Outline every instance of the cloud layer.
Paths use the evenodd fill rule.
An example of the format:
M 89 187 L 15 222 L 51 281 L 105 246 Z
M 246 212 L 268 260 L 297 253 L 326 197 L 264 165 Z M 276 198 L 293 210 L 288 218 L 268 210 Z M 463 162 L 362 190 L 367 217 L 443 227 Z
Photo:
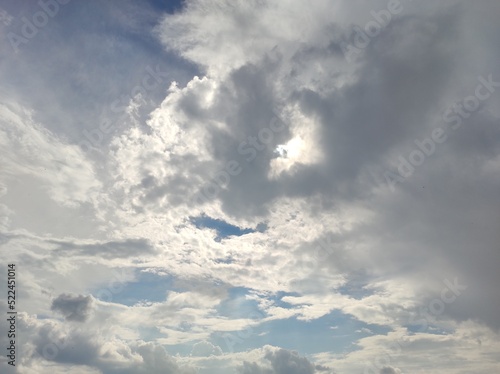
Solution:
M 14 52 L 7 35 L 22 32 L 24 19 L 33 20 L 41 4 L 1 5 L 2 50 L 9 51 L 0 62 L 0 76 L 5 83 L 0 91 L 0 255 L 3 263 L 16 263 L 19 269 L 18 364 L 19 373 L 260 373 L 271 374 L 436 372 L 457 374 L 494 372 L 500 369 L 498 266 L 500 262 L 499 244 L 500 84 L 497 1 L 474 4 L 458 0 L 413 2 L 409 0 L 375 1 L 354 5 L 346 1 L 268 1 L 190 0 L 164 8 L 156 2 L 66 3 L 35 36 Z M 2 370 L 12 370 L 2 357 Z M 2 333 L 1 345 L 10 344 Z

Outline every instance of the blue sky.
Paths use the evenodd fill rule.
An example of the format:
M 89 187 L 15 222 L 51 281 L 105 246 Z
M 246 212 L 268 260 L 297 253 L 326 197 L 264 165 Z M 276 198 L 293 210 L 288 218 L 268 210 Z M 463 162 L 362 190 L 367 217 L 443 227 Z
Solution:
M 500 370 L 498 247 L 500 148 L 498 2 L 379 0 L 354 4 L 346 0 L 205 0 L 161 1 L 33 0 L 20 2 L 0 0 L 0 261 L 18 265 L 16 365 L 18 373 L 139 374 L 349 374 L 353 373 L 391 374 L 431 372 L 439 374 L 495 373 Z M 0 355 L 1 373 L 15 372 L 7 357 Z M 9 346 L 8 334 L 0 332 L 0 346 Z M 0 330 L 8 332 L 7 320 L 2 320 Z
M 217 234 L 215 240 L 219 241 L 225 238 L 233 236 L 239 236 L 251 233 L 256 231 L 255 229 L 245 228 L 241 228 L 237 226 L 228 223 L 222 220 L 216 219 L 206 216 L 201 216 L 199 217 L 191 217 L 190 219 L 193 224 L 199 229 L 207 228 L 214 229 Z
M 185 1 L 181 0 L 148 0 L 149 4 L 156 10 L 160 12 L 174 13 L 180 11 L 184 5 Z

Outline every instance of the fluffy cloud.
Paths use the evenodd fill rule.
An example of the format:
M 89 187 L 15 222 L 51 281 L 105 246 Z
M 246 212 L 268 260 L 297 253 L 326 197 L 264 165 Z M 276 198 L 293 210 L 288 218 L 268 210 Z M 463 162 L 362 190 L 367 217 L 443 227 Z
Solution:
M 221 355 L 222 351 L 220 347 L 216 346 L 211 343 L 207 341 L 203 341 L 193 345 L 193 348 L 190 355 L 203 357 L 206 356 L 216 355 Z
M 260 365 L 255 362 L 244 362 L 239 371 L 243 374 L 310 374 L 317 373 L 334 374 L 333 370 L 324 366 L 314 364 L 305 357 L 301 357 L 297 352 L 291 351 L 284 349 L 279 349 L 269 346 L 264 348 L 266 352 L 263 357 L 266 362 L 265 366 Z
M 128 342 L 118 337 L 108 330 L 92 331 L 80 325 L 70 327 L 60 323 L 40 321 L 33 317 L 22 313 L 19 320 L 19 327 L 22 332 L 33 337 L 32 343 L 22 346 L 22 354 L 23 370 L 29 373 L 30 368 L 37 367 L 39 358 L 42 357 L 58 369 L 77 370 L 92 372 L 96 370 L 101 373 L 154 373 L 187 374 L 195 373 L 194 369 L 178 364 L 174 358 L 168 354 L 162 346 L 142 341 Z
M 186 167 L 169 163 L 169 167 L 182 171 L 184 187 L 199 184 L 199 177 L 205 172 L 201 188 L 224 168 L 224 161 L 237 159 L 244 167 L 243 172 L 230 180 L 204 209 L 212 209 L 220 203 L 219 215 L 238 219 L 261 216 L 272 219 L 269 210 L 277 210 L 284 198 L 302 198 L 319 211 L 338 213 L 343 205 L 364 207 L 368 215 L 359 218 L 360 226 L 336 235 L 337 253 L 320 265 L 326 270 L 334 268 L 346 273 L 346 282 L 367 269 L 375 278 L 388 273 L 398 274 L 400 269 L 414 269 L 401 280 L 406 283 L 404 299 L 415 298 L 431 289 L 440 293 L 439 279 L 417 282 L 421 271 L 442 279 L 457 275 L 471 286 L 484 275 L 469 269 L 467 257 L 455 253 L 468 253 L 465 247 L 480 246 L 483 255 L 476 259 L 478 269 L 496 261 L 491 241 L 484 242 L 485 237 L 494 238 L 493 233 L 478 233 L 468 244 L 454 235 L 443 237 L 439 232 L 463 233 L 468 224 L 461 218 L 443 220 L 440 212 L 448 212 L 468 203 L 451 197 L 460 195 L 457 185 L 467 185 L 478 178 L 476 171 L 479 164 L 495 162 L 488 156 L 460 164 L 463 173 L 457 174 L 447 160 L 451 158 L 463 159 L 454 145 L 467 135 L 458 132 L 430 159 L 392 193 L 384 179 L 385 171 L 396 171 L 401 154 L 407 157 L 418 142 L 437 126 L 447 127 L 442 118 L 447 108 L 477 85 L 477 76 L 470 76 L 469 63 L 457 61 L 466 40 L 454 31 L 464 23 L 477 23 L 477 13 L 464 4 L 437 10 L 425 7 L 419 12 L 409 4 L 404 4 L 405 16 L 391 20 L 380 35 L 373 39 L 353 66 L 344 66 L 344 56 L 324 45 L 337 46 L 341 44 L 339 29 L 330 29 L 320 38 L 312 38 L 300 28 L 286 30 L 276 39 L 277 47 L 268 45 L 265 37 L 258 33 L 250 38 L 251 30 L 267 30 L 267 17 L 250 18 L 250 23 L 241 25 L 235 21 L 251 10 L 244 5 L 232 6 L 223 2 L 200 4 L 194 1 L 188 4 L 184 12 L 167 17 L 159 29 L 165 44 L 198 63 L 209 66 L 207 79 L 213 82 L 210 94 L 196 88 L 197 80 L 183 93 L 182 106 L 166 101 L 163 110 L 182 120 L 187 131 L 197 125 L 200 114 L 220 125 L 211 128 L 203 159 L 211 153 L 212 158 L 199 165 L 195 162 Z M 286 144 L 301 135 L 298 121 L 307 121 L 309 136 L 306 149 L 317 149 L 320 156 L 314 163 L 300 162 L 306 155 L 270 180 L 269 176 L 275 157 L 273 150 L 280 144 Z M 268 111 L 272 109 L 271 103 L 280 108 L 288 129 L 248 164 L 236 150 L 248 135 L 256 134 L 269 123 Z M 255 44 L 254 55 L 239 53 L 221 64 L 224 55 L 211 53 L 202 41 L 216 41 L 224 48 L 236 35 Z M 492 126 L 492 101 L 488 101 L 480 112 L 471 117 L 469 128 L 481 129 L 495 139 L 498 135 Z M 311 59 L 321 71 L 336 71 L 327 90 L 320 79 L 314 80 L 303 67 Z M 476 201 L 487 226 L 498 218 L 493 212 L 482 211 L 482 199 L 492 202 L 494 196 L 479 192 Z M 356 20 L 361 19 L 339 3 L 337 11 L 330 13 L 339 26 L 346 26 L 341 18 L 347 12 Z M 258 3 L 256 13 L 272 14 L 278 7 L 282 12 L 286 5 Z M 305 53 L 297 42 L 304 36 L 311 48 L 325 48 L 324 54 Z M 298 21 L 297 5 L 291 7 L 283 23 Z M 165 188 L 164 201 L 178 200 L 176 188 Z M 223 29 L 202 33 L 205 23 L 216 24 Z M 448 313 L 457 313 L 457 308 L 466 308 L 465 295 Z M 459 179 L 438 178 L 448 169 Z M 485 60 L 485 72 L 498 70 Z M 492 298 L 486 296 L 483 301 L 493 311 Z M 327 22 L 321 17 L 314 27 L 326 27 Z M 484 26 L 473 38 L 478 39 L 490 26 Z M 450 256 L 455 260 L 452 266 L 442 266 Z M 479 54 L 487 53 L 482 43 L 476 47 Z M 299 248 L 310 249 L 315 244 L 300 243 Z M 498 323 L 481 312 L 489 325 Z M 485 154 L 483 146 L 473 147 L 478 154 Z M 483 294 L 476 285 L 470 294 Z M 322 7 L 318 2 L 310 12 L 316 12 Z M 495 146 L 491 145 L 490 156 L 497 155 Z M 179 192 L 189 196 L 191 186 Z M 387 5 L 380 2 L 372 6 L 382 9 Z M 221 72 L 218 66 L 230 67 L 229 71 Z M 485 176 L 485 183 L 497 184 Z M 388 323 L 389 315 L 378 321 Z M 494 284 L 489 280 L 484 279 L 483 285 Z M 437 186 L 429 192 L 428 183 Z M 465 78 L 459 81 L 453 78 L 458 75 Z M 321 196 L 315 202 L 310 196 Z M 395 298 L 394 305 L 403 301 Z

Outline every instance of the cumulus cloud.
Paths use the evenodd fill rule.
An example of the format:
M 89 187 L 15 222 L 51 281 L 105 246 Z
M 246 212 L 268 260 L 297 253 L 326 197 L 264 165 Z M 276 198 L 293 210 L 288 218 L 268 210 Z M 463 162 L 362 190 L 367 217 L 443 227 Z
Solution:
M 300 356 L 297 352 L 284 349 L 265 346 L 266 352 L 263 357 L 264 361 L 268 361 L 264 365 L 260 365 L 255 362 L 244 362 L 242 366 L 239 369 L 241 373 L 246 374 L 304 374 L 323 373 L 332 374 L 334 373 L 333 369 L 320 365 L 315 365 L 305 357 Z
M 32 316 L 21 314 L 19 322 L 19 327 L 23 333 L 28 334 L 33 337 L 32 342 L 34 346 L 27 344 L 22 347 L 24 366 L 28 369 L 38 366 L 38 358 L 42 357 L 51 363 L 57 369 L 76 370 L 83 372 L 97 372 L 109 374 L 116 373 L 158 373 L 181 374 L 195 374 L 195 369 L 179 363 L 171 356 L 165 350 L 162 346 L 149 342 L 140 341 L 128 342 L 110 331 L 93 331 L 81 325 L 67 326 L 63 324 L 49 321 L 41 321 Z
M 264 357 L 270 362 L 273 369 L 276 374 L 282 374 L 286 373 L 295 374 L 311 374 L 315 372 L 315 367 L 308 359 L 304 357 L 300 357 L 296 352 L 292 352 L 282 349 L 275 352 L 270 352 Z
M 260 366 L 256 363 L 244 362 L 242 366 L 239 370 L 241 374 L 273 374 L 273 373 L 272 369 L 264 368 Z
M 214 355 L 217 356 L 222 354 L 222 351 L 220 347 L 213 344 L 207 341 L 203 341 L 197 343 L 193 345 L 193 348 L 190 355 L 202 357 Z

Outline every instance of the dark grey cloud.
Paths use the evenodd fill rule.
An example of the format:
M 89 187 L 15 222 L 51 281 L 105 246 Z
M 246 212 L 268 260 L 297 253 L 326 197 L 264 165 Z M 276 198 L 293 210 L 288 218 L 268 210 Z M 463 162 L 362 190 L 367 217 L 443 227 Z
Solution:
M 307 88 L 296 88 L 284 97 L 276 91 L 281 80 L 293 81 L 294 75 L 303 70 L 305 52 L 301 49 L 290 62 L 279 53 L 279 44 L 271 57 L 265 56 L 259 62 L 245 65 L 235 70 L 222 82 L 215 95 L 215 104 L 209 109 L 202 108 L 201 97 L 187 94 L 177 108 L 189 118 L 221 121 L 229 126 L 224 130 L 212 128 L 208 145 L 216 163 L 221 169 L 228 160 L 237 160 L 244 170 L 213 198 L 221 201 L 226 212 L 234 216 L 265 215 L 267 205 L 281 196 L 305 197 L 317 194 L 324 195 L 326 200 L 347 200 L 369 195 L 374 183 L 359 182 L 367 167 L 385 163 L 387 156 L 421 134 L 430 126 L 431 118 L 439 111 L 445 95 L 452 86 L 456 71 L 455 62 L 461 51 L 457 31 L 460 13 L 451 11 L 429 17 L 413 15 L 395 19 L 375 41 L 366 48 L 356 68 L 353 81 L 326 93 Z M 291 172 L 275 180 L 269 180 L 270 160 L 275 159 L 274 148 L 291 139 L 290 128 L 275 135 L 270 145 L 255 153 L 255 157 L 242 155 L 237 149 L 241 143 L 268 126 L 278 108 L 289 101 L 298 103 L 303 114 L 320 123 L 318 143 L 308 145 L 321 150 L 325 156 L 322 163 L 315 165 L 296 164 Z M 179 200 L 174 196 L 186 193 L 189 182 L 180 174 L 164 188 L 156 186 L 147 193 L 155 195 L 154 190 L 171 195 L 170 199 Z M 199 172 L 197 179 L 207 185 L 215 175 L 213 167 L 202 169 L 200 161 L 188 166 L 194 172 Z M 314 56 L 314 63 L 325 70 L 334 69 L 336 62 L 327 56 Z M 344 78 L 340 73 L 330 84 L 336 88 Z M 181 190 L 174 188 L 179 183 L 186 187 Z M 339 36 L 335 35 L 332 43 L 338 43 Z
M 462 128 L 454 130 L 441 118 L 450 106 L 474 92 L 480 75 L 491 75 L 500 82 L 500 70 L 491 61 L 483 63 L 482 70 L 471 68 L 468 58 L 460 59 L 466 49 L 472 49 L 476 59 L 498 51 L 498 44 L 471 45 L 463 30 L 465 21 L 469 27 L 482 22 L 466 4 L 444 8 L 431 14 L 408 14 L 393 20 L 386 28 L 363 52 L 355 66 L 354 79 L 327 94 L 310 89 L 300 89 L 290 93 L 290 99 L 295 100 L 305 115 L 318 121 L 320 125 L 319 143 L 315 144 L 325 155 L 324 161 L 316 165 L 297 165 L 292 172 L 273 181 L 267 178 L 272 151 L 264 150 L 217 196 L 227 214 L 237 216 L 265 215 L 267 205 L 281 196 L 302 197 L 323 196 L 321 209 L 334 211 L 338 202 L 359 202 L 378 213 L 374 225 L 360 227 L 357 236 L 371 237 L 379 244 L 371 249 L 370 259 L 354 258 L 343 251 L 354 239 L 352 234 L 338 238 L 339 254 L 330 258 L 330 266 L 348 273 L 368 270 L 366 275 L 396 273 L 427 274 L 426 280 L 432 283 L 438 294 L 444 278 L 461 277 L 471 290 L 446 309 L 445 316 L 463 320 L 470 318 L 478 319 L 497 329 L 500 325 L 500 320 L 494 311 L 500 307 L 497 288 L 498 274 L 494 269 L 500 262 L 498 227 L 500 206 L 497 198 L 499 183 L 493 174 L 485 172 L 487 165 L 494 170 L 499 154 L 500 136 L 497 125 L 500 119 L 493 109 L 499 102 L 500 92 L 496 92 L 464 121 Z M 225 84 L 228 88 L 218 93 L 224 113 L 231 113 L 231 108 L 238 108 L 227 120 L 231 129 L 229 133 L 220 134 L 214 132 L 211 141 L 215 159 L 238 159 L 237 144 L 247 134 L 252 134 L 267 123 L 271 102 L 277 103 L 273 90 L 273 70 L 265 59 L 259 64 L 244 66 L 230 76 Z M 449 140 L 436 146 L 436 151 L 417 168 L 412 176 L 397 186 L 397 191 L 382 201 L 372 193 L 386 170 L 396 170 L 399 154 L 407 157 L 416 148 L 415 141 L 421 141 L 437 127 L 444 128 Z M 326 69 L 333 68 L 330 61 L 319 58 L 315 61 Z M 496 9 L 496 5 L 485 3 L 483 9 Z M 420 300 L 425 307 L 432 294 Z M 286 141 L 289 135 L 287 131 L 278 141 Z M 372 168 L 377 171 L 375 177 L 366 172 Z M 278 59 L 272 62 L 278 65 L 283 61 Z
M 340 205 L 352 203 L 360 205 L 375 213 L 375 219 L 352 232 L 338 234 L 335 245 L 337 253 L 321 264 L 348 275 L 348 279 L 362 284 L 373 278 L 397 274 L 415 282 L 415 291 L 424 307 L 433 293 L 439 293 L 444 278 L 459 277 L 470 286 L 471 291 L 449 306 L 442 317 L 463 320 L 474 318 L 498 329 L 500 322 L 494 311 L 498 309 L 498 276 L 494 268 L 500 263 L 497 224 L 500 220 L 497 194 L 499 183 L 496 173 L 500 148 L 499 117 L 495 109 L 499 104 L 500 92 L 495 92 L 464 120 L 461 128 L 454 130 L 442 117 L 454 104 L 473 94 L 480 76 L 492 76 L 496 82 L 500 81 L 500 70 L 495 58 L 500 52 L 494 36 L 499 33 L 495 22 L 482 22 L 498 9 L 498 3 L 487 1 L 480 8 L 459 0 L 439 7 L 424 6 L 420 11 L 405 5 L 405 12 L 393 19 L 348 68 L 337 50 L 343 31 L 349 33 L 350 27 L 332 26 L 327 32 L 330 42 L 319 45 L 313 40 L 306 42 L 289 58 L 284 56 L 287 46 L 278 42 L 258 59 L 234 69 L 220 81 L 213 100 L 215 104 L 207 109 L 199 95 L 186 95 L 176 108 L 188 118 L 227 123 L 226 129 L 212 128 L 206 142 L 212 157 L 211 161 L 193 161 L 184 166 L 174 160 L 172 166 L 181 170 L 170 182 L 155 180 L 154 188 L 145 185 L 145 193 L 154 196 L 157 189 L 171 201 L 185 201 L 193 207 L 200 208 L 191 198 L 230 160 L 238 160 L 243 170 L 212 198 L 220 202 L 225 213 L 236 218 L 256 219 L 267 215 L 269 206 L 280 197 L 299 197 L 311 201 L 311 213 L 318 209 L 334 214 Z M 274 147 L 289 140 L 292 135 L 289 127 L 281 133 L 249 163 L 238 150 L 238 145 L 269 124 L 273 110 L 285 104 L 295 103 L 303 114 L 318 126 L 319 134 L 315 143 L 307 146 L 320 150 L 324 157 L 322 161 L 311 165 L 298 162 L 290 171 L 272 180 L 268 178 Z M 389 194 L 380 194 L 379 187 L 388 188 L 384 173 L 397 171 L 402 156 L 407 160 L 414 149 L 438 127 L 444 130 L 448 139 L 442 144 L 437 144 L 435 151 Z M 332 73 L 326 89 L 306 75 L 305 62 Z M 360 238 L 372 243 L 367 256 L 353 256 L 346 251 Z M 314 249 L 315 242 L 299 244 L 306 254 Z M 420 278 L 426 279 L 420 287 L 415 280 Z M 283 94 L 283 85 L 291 89 Z
M 26 336 L 31 336 L 35 351 L 22 349 L 24 362 L 31 363 L 40 358 L 59 364 L 66 365 L 77 371 L 80 364 L 83 369 L 90 367 L 106 374 L 130 373 L 175 374 L 193 374 L 197 372 L 192 368 L 180 366 L 173 357 L 169 355 L 163 347 L 157 344 L 139 341 L 135 342 L 126 342 L 114 336 L 100 335 L 104 332 L 93 325 L 94 330 L 89 327 L 74 326 L 70 327 L 45 320 L 41 321 L 32 318 L 24 314 L 18 322 L 19 329 Z
M 276 374 L 311 374 L 315 373 L 319 371 L 317 366 L 312 363 L 305 357 L 299 356 L 297 352 L 289 351 L 284 349 L 280 349 L 273 352 L 268 352 L 264 357 L 270 362 L 273 369 Z M 323 366 L 318 368 L 323 369 Z
M 38 356 L 47 360 L 63 364 L 86 365 L 90 366 L 96 363 L 96 360 L 100 353 L 100 341 L 85 331 L 77 329 L 66 330 L 58 326 L 48 323 L 39 326 L 34 332 L 34 326 L 28 326 L 27 328 L 33 336 L 33 343 L 35 347 L 35 351 Z
M 51 310 L 58 312 L 64 316 L 67 321 L 84 322 L 88 319 L 93 309 L 93 298 L 90 296 L 78 295 L 62 294 L 53 300 L 51 307 Z

